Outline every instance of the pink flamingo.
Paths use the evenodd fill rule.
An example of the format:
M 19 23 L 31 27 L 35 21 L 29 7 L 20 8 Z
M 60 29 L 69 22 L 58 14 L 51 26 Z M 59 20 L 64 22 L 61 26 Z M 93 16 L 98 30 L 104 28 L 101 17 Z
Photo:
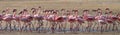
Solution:
M 30 31 L 32 30 L 31 27 L 32 29 L 31 25 L 32 23 L 30 22 L 34 19 L 33 18 L 31 15 L 27 15 L 30 14 L 26 12 L 28 11 L 25 9 L 21 12 L 20 13 L 21 15 L 20 20 L 25 23 L 23 25 L 21 29 L 21 31 L 24 27 L 26 30 L 28 26 Z
M 54 12 L 53 11 L 52 9 L 49 13 L 48 12 L 45 18 L 45 20 L 49 21 L 50 22 L 51 22 L 49 27 L 51 27 L 51 30 L 53 34 L 55 32 L 56 24 L 55 19 L 57 15 L 56 14 L 58 13 Z M 51 12 L 52 10 L 52 14 Z M 48 25 L 48 24 L 47 23 L 47 25 Z
M 13 25 L 14 25 L 14 29 L 16 30 L 20 29 L 18 30 L 20 30 L 21 25 L 20 22 L 20 18 L 19 20 L 20 16 L 16 14 L 17 10 L 18 9 L 13 9 L 13 21 L 14 19 L 17 23 L 16 25 L 15 21 Z M 17 29 L 17 28 L 18 28 L 19 29 Z
M 112 23 L 113 27 L 112 29 L 113 31 L 115 30 L 113 29 L 118 30 L 118 28 L 116 22 L 118 18 L 117 16 L 112 14 L 112 11 L 109 12 L 108 20 L 107 20 L 110 25 L 109 28 L 110 29 Z
M 70 31 L 73 32 L 74 32 L 74 24 L 76 24 L 77 23 L 76 18 L 76 16 L 71 14 L 69 14 L 68 17 L 68 19 L 67 19 L 70 24 Z
M 83 16 L 84 20 L 88 22 L 88 26 L 86 28 L 87 31 L 88 29 L 89 33 L 91 28 L 89 27 L 92 27 L 93 23 L 91 22 L 94 22 L 95 18 L 95 16 L 92 16 L 88 14 L 89 10 L 84 10 L 83 12 Z
M 5 14 L 4 15 L 5 9 L 4 11 L 3 9 L 2 14 L 0 14 L 0 30 L 3 30 L 2 25 L 3 17 Z
M 59 28 L 59 31 L 64 31 L 65 33 L 65 29 L 66 25 L 65 27 L 66 23 L 64 23 L 67 17 L 62 15 L 63 16 L 57 16 L 55 17 L 55 21 L 57 24 Z M 57 9 L 55 12 L 59 12 Z M 61 12 L 61 14 L 62 14 L 62 13 Z M 64 26 L 64 24 L 65 24 L 65 25 Z
M 108 22 L 112 22 L 108 20 L 108 13 L 106 12 L 105 15 L 102 15 L 102 11 L 101 10 L 100 11 L 98 11 L 98 16 L 95 17 L 97 21 L 98 20 L 98 22 L 100 24 L 100 27 L 101 27 L 101 32 L 103 32 L 104 30 L 107 29 L 107 26 L 108 24 L 107 24 Z M 103 26 L 105 26 L 104 29 Z M 97 30 L 98 30 L 98 27 L 97 27 Z M 106 10 L 108 10 L 107 8 Z M 106 25 L 106 26 L 105 25 Z
M 78 10 L 72 10 L 76 18 L 76 21 L 79 23 L 76 23 L 76 28 L 75 26 L 76 31 L 79 31 L 80 25 L 82 28 L 83 31 L 83 25 L 81 25 L 85 22 L 84 21 L 83 17 L 77 15 L 80 15 L 78 14 Z
M 33 18 L 38 21 L 37 25 L 38 25 L 37 29 L 35 30 L 38 30 L 42 25 L 43 27 L 43 24 L 44 16 L 40 15 L 39 11 L 38 14 L 35 8 L 33 12 L 34 13 L 34 17 Z
M 11 32 L 12 29 L 11 22 L 13 19 L 13 15 L 11 14 L 9 14 L 9 10 L 11 9 L 6 9 L 5 12 L 6 12 L 4 16 L 3 15 L 3 19 L 6 23 L 6 25 L 5 29 L 7 29 L 9 27 Z
M 101 31 L 102 33 L 104 29 L 103 26 L 108 23 L 106 21 L 106 16 L 102 15 L 101 11 L 100 13 L 99 11 L 99 16 L 96 16 L 95 18 L 98 22 L 101 28 L 100 27 Z M 98 31 L 98 26 L 97 29 Z

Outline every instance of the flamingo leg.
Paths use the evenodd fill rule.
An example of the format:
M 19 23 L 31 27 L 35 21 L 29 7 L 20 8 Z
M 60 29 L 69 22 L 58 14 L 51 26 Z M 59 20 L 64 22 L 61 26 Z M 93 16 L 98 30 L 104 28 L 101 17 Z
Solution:
M 113 25 L 112 31 L 115 31 L 115 25 L 116 25 L 114 21 L 112 25 Z
M 59 24 L 59 21 L 57 25 L 59 25 L 59 32 L 63 31 L 62 28 L 63 28 L 63 24 L 60 22 Z
M 21 29 L 22 32 L 22 30 L 26 31 L 27 29 L 27 25 L 25 21 Z
M 91 26 L 90 22 L 88 22 L 88 26 L 86 28 L 88 33 L 89 31 L 90 33 L 90 26 Z
M 70 23 L 70 29 L 71 33 L 73 30 L 73 25 L 74 24 Z
M 109 28 L 107 29 L 111 30 L 111 26 L 113 25 L 109 24 Z
M 14 24 L 13 28 L 14 26 L 14 30 L 17 30 L 17 26 L 15 21 L 13 21 L 13 26 Z
M 82 23 L 77 23 L 76 26 L 75 30 L 76 28 L 76 31 L 79 31 L 80 25 Z
M 17 26 L 18 24 L 17 28 L 18 26 L 18 31 L 20 31 L 21 27 L 20 21 L 19 20 Z
M 58 29 L 60 33 L 61 29 L 61 23 L 58 22 L 57 24 L 59 29 Z
M 26 22 L 25 24 L 24 31 L 26 32 L 28 28 L 26 27 L 28 27 Z
M 84 29 L 84 27 L 82 23 L 79 23 L 81 31 L 85 30 Z
M 31 21 L 32 30 L 35 30 L 35 27 L 33 23 Z
M 103 31 L 103 24 L 101 24 L 101 34 Z
M 40 30 L 43 30 L 43 28 L 41 28 L 43 25 L 43 21 L 42 20 L 38 20 L 37 26 L 38 24 L 38 26 L 36 30 L 40 32 Z
M 118 27 L 116 21 L 115 24 L 115 31 L 118 31 Z
M 100 27 L 100 23 L 99 22 L 96 30 L 98 31 Z
M 94 30 L 93 26 L 93 22 L 89 22 L 91 23 L 90 26 L 90 32 L 93 28 Z
M 58 22 L 54 22 L 54 29 L 56 31 L 57 30 L 57 27 L 59 28 L 58 30 L 60 31 L 60 24 Z M 58 25 L 58 26 L 57 26 Z
M 51 23 L 47 22 L 50 23 L 46 25 L 49 25 L 48 31 L 51 32 L 51 29 L 53 25 L 51 24 L 54 22 L 49 22 Z
M 116 31 L 118 31 L 118 26 L 116 21 Z
M 50 25 L 47 20 L 47 23 L 44 25 L 48 28 L 45 29 L 46 32 L 49 31 Z
M 30 22 L 28 22 L 29 31 L 32 32 L 32 28 L 31 30 L 32 26 L 31 28 L 32 23 Z
M 95 21 L 93 26 L 92 28 L 94 32 L 95 31 L 95 27 L 97 24 Z
M 66 27 L 67 25 L 64 21 L 64 25 L 63 30 L 65 34 L 66 31 Z
M 1 29 L 0 30 L 2 30 L 2 21 L 0 21 L 0 27 Z
M 105 26 L 106 27 L 102 30 L 107 31 L 108 27 L 108 24 L 106 22 Z
M 53 22 L 51 28 L 52 33 L 55 33 L 55 22 Z
M 11 22 L 7 22 L 9 23 L 10 33 L 12 31 L 12 27 Z
M 6 24 L 4 25 L 6 25 L 4 29 L 6 32 L 8 28 L 8 22 L 6 22 Z
M 38 20 L 36 31 L 40 32 L 40 29 L 39 31 L 40 25 Z
M 61 31 L 63 31 L 64 27 L 63 23 L 61 23 Z

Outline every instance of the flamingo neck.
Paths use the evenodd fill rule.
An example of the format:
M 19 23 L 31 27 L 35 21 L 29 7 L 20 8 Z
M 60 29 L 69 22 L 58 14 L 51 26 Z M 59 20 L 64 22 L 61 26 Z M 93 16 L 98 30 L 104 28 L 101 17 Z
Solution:
M 6 14 L 9 14 L 9 11 L 6 11 Z
M 88 14 L 88 12 L 84 12 L 83 15 L 83 16 L 87 16 Z
M 14 12 L 13 15 L 14 17 L 16 14 L 16 12 Z

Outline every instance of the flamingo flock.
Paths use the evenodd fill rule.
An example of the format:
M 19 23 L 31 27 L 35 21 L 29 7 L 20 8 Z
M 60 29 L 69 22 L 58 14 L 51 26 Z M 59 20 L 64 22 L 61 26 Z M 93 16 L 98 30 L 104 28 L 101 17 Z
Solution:
M 119 13 L 117 14 L 113 14 L 113 10 L 112 12 L 109 8 L 107 8 L 103 11 L 102 9 L 98 8 L 99 9 L 90 10 L 84 9 L 83 11 L 75 10 L 68 10 L 64 9 L 58 10 L 51 9 L 53 10 L 47 9 L 42 10 L 41 7 L 42 6 L 35 8 L 31 8 L 30 10 L 26 9 L 24 9 L 21 11 L 19 13 L 17 9 L 12 9 L 12 12 L 10 8 L 8 8 L 2 11 L 2 14 L 0 14 L 0 31 L 16 31 L 23 32 L 21 31 L 32 32 L 36 32 L 34 31 L 39 32 L 53 32 L 51 33 L 60 32 L 65 32 L 63 33 L 68 32 L 80 32 L 78 31 L 83 32 L 106 32 L 115 31 L 119 31 L 120 18 L 120 14 Z M 90 14 L 91 12 L 95 13 L 94 15 Z M 78 13 L 82 12 L 82 14 L 80 14 Z

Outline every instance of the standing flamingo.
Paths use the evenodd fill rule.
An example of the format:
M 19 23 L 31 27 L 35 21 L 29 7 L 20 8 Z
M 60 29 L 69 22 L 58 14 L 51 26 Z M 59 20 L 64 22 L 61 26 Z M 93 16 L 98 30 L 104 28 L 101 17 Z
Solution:
M 99 12 L 99 15 L 94 18 L 98 21 L 99 25 L 97 28 L 97 31 L 100 25 L 101 29 L 100 27 L 101 31 L 102 33 L 103 31 L 103 25 L 107 24 L 106 23 L 106 17 L 102 15 L 103 14 Z
M 68 21 L 70 24 L 70 31 L 73 32 L 74 32 L 74 24 L 78 23 L 76 21 L 76 16 L 71 14 L 68 16 Z
M 117 16 L 112 14 L 112 10 L 111 12 L 110 10 L 108 18 L 108 23 L 110 24 L 109 29 L 110 29 L 112 23 L 113 29 L 112 27 L 113 32 L 114 30 L 118 30 L 118 28 L 116 22 L 118 18 Z
M 85 22 L 84 21 L 83 17 L 77 15 L 79 15 L 78 12 L 79 14 L 78 10 L 72 10 L 76 18 L 76 21 L 79 23 L 76 23 L 75 30 L 78 31 L 79 31 L 79 28 L 82 27 L 82 32 L 83 30 L 83 25 L 81 25 Z
M 3 15 L 3 19 L 6 23 L 6 25 L 5 29 L 7 29 L 9 26 L 10 32 L 12 30 L 12 26 L 11 22 L 13 19 L 13 15 L 8 13 L 10 12 L 9 11 L 10 9 L 9 8 L 4 11 L 6 12 L 4 16 Z
M 50 22 L 50 26 L 48 26 L 52 28 L 51 29 L 52 33 L 55 33 L 56 25 L 55 18 L 57 15 L 56 14 L 58 13 L 51 11 L 53 12 L 49 11 L 51 12 L 48 12 L 45 18 L 45 20 L 49 21 Z
M 28 12 L 25 8 L 21 13 L 20 11 L 21 15 L 20 19 L 23 23 L 24 21 L 24 23 L 21 29 L 25 29 L 26 31 L 27 27 L 29 27 L 29 31 L 32 31 L 31 27 L 32 29 L 31 25 L 32 23 L 31 22 L 33 18 L 31 15 L 30 16 Z
M 86 28 L 87 31 L 88 29 L 89 33 L 91 28 L 89 27 L 92 27 L 93 23 L 91 23 L 95 20 L 95 16 L 90 16 L 92 15 L 88 14 L 89 10 L 84 10 L 83 12 L 83 16 L 84 20 L 88 22 L 88 24 Z
M 16 11 L 17 13 L 17 9 L 13 9 L 13 20 L 15 20 L 13 26 L 14 24 L 14 29 L 16 30 L 20 30 L 21 25 L 20 22 L 20 18 L 19 20 L 20 16 L 18 15 L 17 15 Z M 15 23 L 16 20 L 17 23 Z
M 39 11 L 36 11 L 36 9 L 33 10 L 34 17 L 33 18 L 38 21 L 37 26 L 38 26 L 36 30 L 37 30 L 41 31 L 39 29 L 43 26 L 43 22 L 44 18 L 42 15 L 41 16 Z

